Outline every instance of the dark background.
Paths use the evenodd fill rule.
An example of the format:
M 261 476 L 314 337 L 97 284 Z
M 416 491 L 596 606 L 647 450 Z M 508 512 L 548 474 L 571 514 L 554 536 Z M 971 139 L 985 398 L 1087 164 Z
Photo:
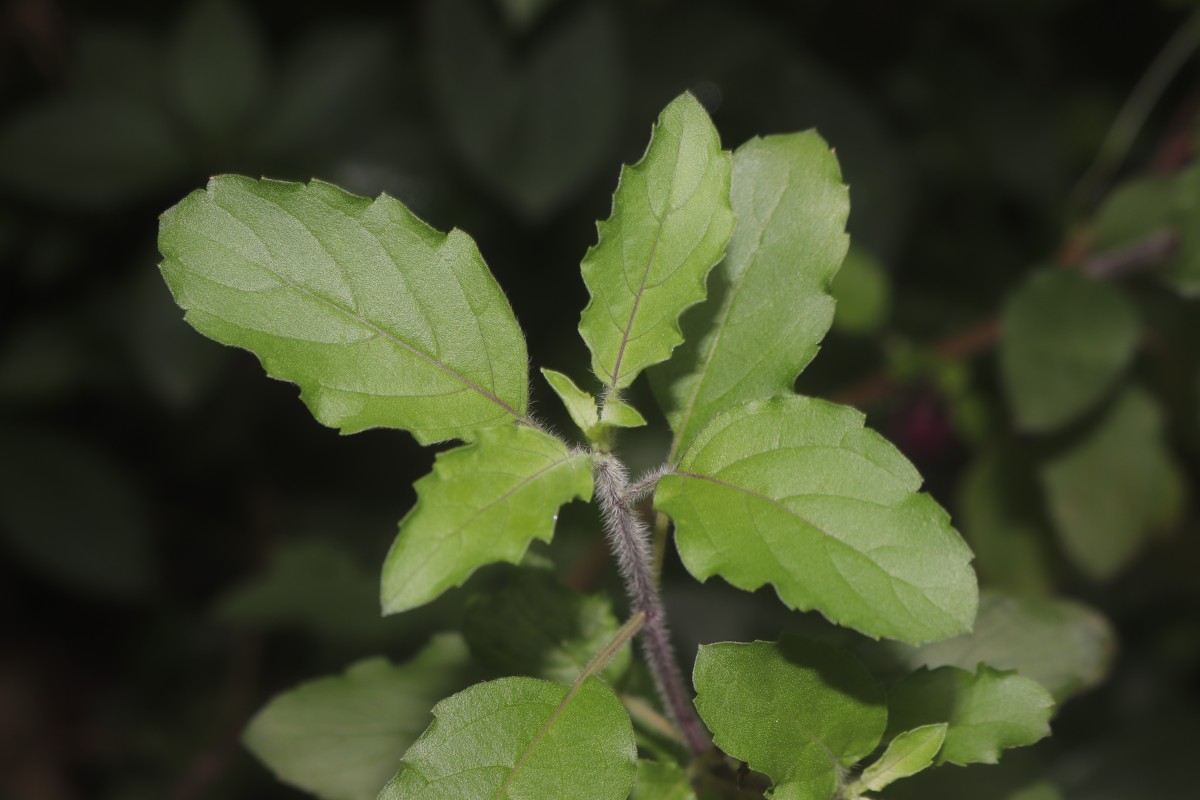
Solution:
M 576 266 L 610 207 L 619 164 L 639 157 L 656 113 L 686 88 L 708 106 L 728 148 L 756 135 L 816 127 L 837 150 L 851 188 L 853 241 L 885 265 L 895 289 L 887 328 L 866 337 L 834 333 L 800 386 L 805 392 L 857 401 L 929 477 L 931 490 L 947 505 L 974 444 L 950 423 L 942 390 L 922 372 L 879 389 L 846 393 L 897 361 L 894 353 L 926 346 L 995 317 L 1002 296 L 1032 267 L 1068 250 L 1108 186 L 1078 187 L 1122 101 L 1187 15 L 1187 3 L 979 0 L 844 2 L 494 1 L 192 4 L 10 0 L 0 5 L 0 799 L 295 798 L 238 746 L 237 732 L 271 694 L 374 653 L 403 657 L 457 618 L 461 591 L 400 619 L 376 620 L 376 570 L 432 456 L 399 431 L 375 431 L 344 438 L 312 421 L 290 385 L 266 380 L 254 358 L 204 340 L 184 324 L 156 270 L 156 215 L 219 172 L 331 181 L 362 194 L 392 193 L 439 229 L 457 226 L 474 235 L 526 330 L 532 362 L 585 378 L 586 350 L 574 331 L 587 295 Z M 1110 681 L 1062 709 L 1054 738 L 1012 758 L 1013 767 L 951 769 L 981 798 L 1031 774 L 1051 776 L 1068 799 L 1184 796 L 1191 792 L 1200 643 L 1194 518 L 1107 585 L 1061 570 L 1060 592 L 1087 600 L 1112 618 L 1123 643 Z M 774 635 L 761 622 L 771 596 L 697 590 L 672 560 L 666 590 L 685 655 L 701 640 Z M 1190 64 L 1156 105 L 1119 174 L 1167 168 L 1189 158 L 1199 84 Z M 550 553 L 577 584 L 612 584 L 610 565 L 595 562 L 595 527 L 585 511 L 571 510 Z M 960 368 L 986 405 L 998 406 L 995 362 L 985 346 Z M 1170 431 L 1195 476 L 1194 421 Z M 538 411 L 565 431 L 565 417 L 539 382 Z M 665 440 L 651 437 L 629 460 L 651 465 Z M 652 417 L 653 403 L 640 383 L 632 400 Z

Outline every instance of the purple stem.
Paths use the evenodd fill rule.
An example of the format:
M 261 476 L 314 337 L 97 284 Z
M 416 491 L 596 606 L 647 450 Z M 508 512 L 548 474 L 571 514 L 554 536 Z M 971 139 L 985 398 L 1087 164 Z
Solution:
M 607 536 L 635 610 L 645 614 L 645 624 L 640 635 L 641 646 L 669 715 L 678 727 L 690 748 L 698 755 L 708 750 L 710 744 L 683 684 L 682 675 L 672 651 L 666 625 L 666 615 L 653 578 L 648 529 L 631 506 L 637 493 L 629 491 L 628 474 L 623 464 L 609 452 L 595 452 L 594 457 L 594 476 L 597 500 L 602 512 Z

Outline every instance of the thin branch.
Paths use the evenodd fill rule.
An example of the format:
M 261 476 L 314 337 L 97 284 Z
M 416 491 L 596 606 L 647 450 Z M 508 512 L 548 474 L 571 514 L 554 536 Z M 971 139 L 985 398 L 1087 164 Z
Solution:
M 624 644 L 641 630 L 645 623 L 645 613 L 639 610 L 629 618 L 618 630 L 604 647 L 592 657 L 581 673 L 576 682 L 580 684 L 588 678 L 602 670 L 612 659 Z
M 1093 162 L 1075 187 L 1069 206 L 1075 208 L 1089 205 L 1100 194 L 1127 154 L 1149 115 L 1173 79 L 1200 47 L 1200 11 L 1196 11 L 1165 45 L 1148 67 L 1131 92 L 1106 135 Z
M 1124 248 L 1092 256 L 1083 260 L 1078 267 L 1082 272 L 1092 277 L 1100 279 L 1117 279 L 1163 261 L 1175 251 L 1179 243 L 1179 236 L 1175 231 L 1166 230 L 1151 235 Z
M 622 692 L 620 699 L 631 717 L 646 727 L 664 737 L 682 745 L 686 745 L 679 732 L 673 724 L 641 698 Z
M 1173 231 L 1161 231 L 1122 248 L 1081 258 L 1072 266 L 1081 272 L 1097 279 L 1116 280 L 1157 265 L 1174 252 L 1179 240 L 1178 234 Z M 932 351 L 941 361 L 966 361 L 993 348 L 999 342 L 1001 331 L 998 317 L 992 317 L 947 337 L 933 346 Z M 884 371 L 835 394 L 832 398 L 835 402 L 860 408 L 871 406 L 887 396 L 895 387 L 895 380 Z
M 664 465 L 648 472 L 632 484 L 628 485 L 621 499 L 623 504 L 631 507 L 640 502 L 653 492 L 659 480 L 671 472 L 670 466 Z

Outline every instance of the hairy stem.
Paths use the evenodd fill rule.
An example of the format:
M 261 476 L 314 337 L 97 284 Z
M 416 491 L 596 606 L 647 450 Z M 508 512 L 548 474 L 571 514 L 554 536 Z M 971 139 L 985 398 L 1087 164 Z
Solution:
M 645 614 L 645 623 L 641 633 L 640 642 L 661 697 L 672 720 L 678 727 L 689 747 L 697 754 L 705 752 L 710 745 L 684 686 L 681 672 L 672 652 L 666 625 L 666 616 L 657 589 L 653 572 L 648 530 L 633 508 L 627 471 L 622 463 L 610 453 L 598 452 L 594 456 L 594 476 L 597 500 L 601 509 L 609 542 L 615 556 L 634 610 Z

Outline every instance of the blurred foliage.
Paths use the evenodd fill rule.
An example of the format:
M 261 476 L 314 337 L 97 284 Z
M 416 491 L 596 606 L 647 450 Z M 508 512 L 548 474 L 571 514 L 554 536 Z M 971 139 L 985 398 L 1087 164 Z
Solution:
M 359 194 L 392 193 L 439 228 L 472 233 L 526 328 L 533 363 L 560 366 L 582 356 L 582 342 L 555 334 L 574 326 L 587 295 L 575 267 L 607 214 L 617 162 L 635 160 L 656 111 L 687 87 L 708 107 L 726 142 L 815 126 L 836 149 L 851 187 L 854 253 L 838 282 L 839 320 L 801 390 L 862 405 L 916 463 L 973 547 L 988 596 L 974 640 L 941 643 L 916 654 L 875 653 L 880 663 L 1016 666 L 1063 698 L 1049 739 L 991 765 L 944 769 L 887 787 L 883 797 L 1122 800 L 1194 794 L 1189 736 L 1200 720 L 1200 527 L 1194 489 L 1200 469 L 1200 269 L 1195 60 L 1165 89 L 1111 184 L 1081 205 L 1074 192 L 1124 100 L 1195 5 L 1181 2 L 1122 4 L 1092 0 L 772 3 L 767 0 L 447 0 L 372 6 L 209 0 L 179 4 L 13 0 L 0 6 L 0 593 L 9 623 L 0 650 L 0 799 L 298 798 L 238 745 L 248 719 L 276 693 L 378 655 L 400 665 L 461 619 L 473 591 L 509 582 L 504 568 L 490 569 L 412 618 L 376 619 L 377 568 L 430 460 L 406 435 L 376 431 L 346 438 L 313 424 L 289 385 L 264 380 L 252 358 L 203 340 L 183 325 L 154 266 L 155 215 L 218 172 L 333 181 Z M 784 612 L 770 592 L 698 591 L 671 555 L 664 588 L 685 660 L 698 642 L 771 636 L 781 629 L 844 637 L 811 615 Z M 565 514 L 552 556 L 570 584 L 604 589 L 616 583 L 611 564 L 594 559 L 595 521 Z M 551 424 L 568 424 L 540 380 L 533 395 Z M 635 468 L 662 458 L 653 438 L 627 457 Z M 648 388 L 634 385 L 629 399 L 650 411 Z

